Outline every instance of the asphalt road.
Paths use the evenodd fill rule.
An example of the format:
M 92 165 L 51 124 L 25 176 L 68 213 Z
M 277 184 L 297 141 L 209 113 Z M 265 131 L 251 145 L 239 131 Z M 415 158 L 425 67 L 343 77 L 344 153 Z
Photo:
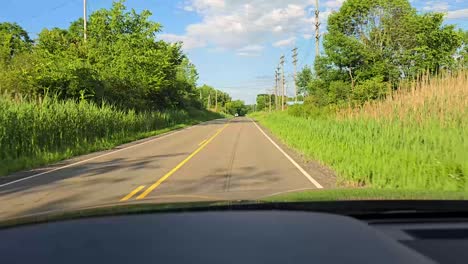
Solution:
M 53 211 L 75 209 L 117 203 L 129 203 L 147 201 L 164 203 L 169 202 L 226 200 L 247 200 L 258 199 L 272 194 L 301 189 L 324 188 L 317 178 L 318 172 L 305 169 L 292 158 L 254 122 L 248 118 L 236 118 L 229 120 L 216 120 L 157 137 L 125 145 L 110 151 L 97 153 L 67 161 L 54 166 L 7 177 L 0 184 L 0 219 L 10 218 Z

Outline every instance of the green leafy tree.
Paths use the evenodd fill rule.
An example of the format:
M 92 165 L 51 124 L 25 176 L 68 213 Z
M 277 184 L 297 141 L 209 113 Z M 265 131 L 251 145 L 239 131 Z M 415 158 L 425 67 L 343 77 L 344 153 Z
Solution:
M 229 94 L 219 90 L 215 89 L 215 88 L 205 84 L 203 85 L 197 89 L 200 100 L 207 108 L 214 109 L 216 105 L 216 95 L 217 97 L 218 107 L 218 111 L 223 111 L 225 108 L 226 103 L 230 102 L 232 100 Z
M 350 102 L 361 104 L 365 101 L 384 98 L 388 91 L 389 86 L 396 87 L 402 79 L 413 78 L 426 71 L 435 73 L 442 69 L 452 69 L 461 63 L 454 58 L 464 58 L 462 44 L 463 32 L 456 31 L 453 25 L 444 25 L 443 14 L 435 13 L 418 14 L 407 0 L 349 0 L 344 2 L 340 10 L 330 15 L 328 22 L 328 32 L 325 36 L 324 43 L 325 55 L 320 57 L 315 61 L 314 74 L 305 69 L 299 75 L 298 87 L 306 88 L 310 97 L 308 101 L 320 106 Z
M 247 114 L 248 113 L 248 109 L 244 102 L 240 100 L 237 100 L 229 102 L 226 105 L 226 112 L 232 115 L 236 115 L 243 116 Z
M 3 63 L 6 63 L 13 57 L 17 54 L 23 52 L 30 51 L 33 42 L 30 38 L 28 34 L 22 27 L 15 23 L 3 22 L 0 25 L 0 58 Z
M 256 100 L 256 105 L 257 111 L 264 111 L 268 110 L 269 104 L 268 94 L 258 94 Z
M 458 67 L 466 69 L 468 68 L 468 30 L 462 31 L 464 30 L 459 30 L 459 33 L 462 37 L 462 43 L 459 48 L 455 57 L 457 61 Z
M 300 94 L 304 94 L 308 92 L 309 92 L 309 84 L 314 78 L 314 76 L 311 68 L 307 66 L 305 66 L 297 75 L 296 84 L 298 93 Z

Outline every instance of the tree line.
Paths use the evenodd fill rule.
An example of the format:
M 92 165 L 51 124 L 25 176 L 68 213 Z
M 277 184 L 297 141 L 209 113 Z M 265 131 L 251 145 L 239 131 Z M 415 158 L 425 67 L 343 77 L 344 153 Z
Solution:
M 122 0 L 113 3 L 112 8 L 95 11 L 88 17 L 87 40 L 83 40 L 83 19 L 74 20 L 67 29 L 56 28 L 44 29 L 37 35 L 37 39 L 33 40 L 23 28 L 17 24 L 8 22 L 0 23 L 0 93 L 31 98 L 39 98 L 49 95 L 62 99 L 90 100 L 98 103 L 107 102 L 124 109 L 133 109 L 140 111 L 167 110 L 165 109 L 213 108 L 214 100 L 211 105 L 206 105 L 206 101 L 208 89 L 204 86 L 197 89 L 198 72 L 183 52 L 181 43 L 172 44 L 156 38 L 156 34 L 161 31 L 162 25 L 150 20 L 151 13 L 146 10 L 138 13 L 134 10 L 127 10 Z M 228 94 L 220 92 L 218 100 L 222 105 L 231 100 Z
M 444 13 L 419 13 L 413 8 L 408 0 L 349 0 L 344 2 L 340 10 L 331 14 L 328 19 L 327 32 L 324 37 L 323 47 L 325 52 L 316 59 L 313 69 L 306 67 L 299 73 L 296 82 L 300 92 L 308 95 L 305 100 L 309 108 L 347 105 L 358 106 L 367 101 L 385 98 L 392 90 L 397 88 L 400 82 L 407 80 L 413 80 L 422 74 L 436 75 L 441 71 L 449 71 L 453 72 L 459 69 L 468 67 L 468 31 L 457 30 L 455 26 L 444 24 Z

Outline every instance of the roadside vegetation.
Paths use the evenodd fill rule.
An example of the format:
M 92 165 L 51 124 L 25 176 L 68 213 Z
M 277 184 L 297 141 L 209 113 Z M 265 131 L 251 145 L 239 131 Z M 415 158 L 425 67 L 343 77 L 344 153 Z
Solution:
M 182 43 L 171 44 L 157 38 L 162 26 L 150 20 L 151 12 L 127 10 L 123 1 L 116 1 L 110 9 L 102 9 L 92 13 L 88 19 L 87 40 L 83 39 L 82 19 L 72 22 L 67 29 L 55 28 L 42 30 L 34 39 L 19 25 L 13 22 L 0 22 L 0 175 L 49 163 L 76 155 L 113 147 L 119 144 L 186 125 L 225 116 L 220 112 L 233 112 L 229 109 L 230 95 L 208 86 L 197 87 L 198 74 L 196 69 L 182 50 Z
M 383 101 L 370 102 L 358 108 L 346 108 L 331 114 L 311 118 L 291 115 L 297 111 L 290 107 L 289 112 L 277 112 L 272 114 L 262 113 L 253 116 L 287 144 L 305 154 L 308 158 L 318 160 L 334 169 L 340 177 L 342 185 L 355 187 L 368 186 L 380 188 L 431 189 L 457 191 L 455 190 L 468 190 L 468 144 L 466 140 L 468 134 L 468 73 L 462 72 L 457 75 L 438 78 L 419 85 L 414 85 L 408 90 L 399 90 Z
M 366 188 L 357 188 L 353 189 L 342 189 L 320 190 L 315 190 L 298 192 L 284 193 L 261 199 L 262 201 L 269 202 L 299 202 L 322 201 L 340 201 L 371 200 L 464 200 L 468 199 L 468 193 L 464 191 L 448 191 L 426 190 L 413 190 L 409 191 L 404 189 L 388 189 Z
M 2 124 L 0 131 L 0 176 L 19 170 L 38 166 L 89 152 L 111 148 L 117 145 L 138 139 L 159 134 L 169 130 L 220 117 L 217 113 L 202 110 L 192 109 L 190 111 L 180 110 L 137 112 L 133 110 L 123 111 L 111 105 L 100 105 L 84 100 L 77 102 L 73 100 L 60 100 L 56 98 L 44 97 L 38 102 L 33 102 L 21 98 L 13 99 L 3 95 L 0 99 L 0 124 Z
M 303 105 L 290 106 L 286 112 L 258 113 L 252 115 L 287 144 L 298 150 L 308 158 L 317 160 L 337 171 L 341 186 L 398 189 L 452 191 L 468 192 L 468 110 L 467 33 L 443 23 L 443 14 L 434 13 L 418 14 L 406 0 L 396 1 L 383 0 L 377 1 L 347 0 L 339 11 L 331 15 L 328 21 L 328 32 L 324 40 L 324 53 L 317 59 L 313 70 L 307 67 L 299 74 L 297 85 L 305 96 Z

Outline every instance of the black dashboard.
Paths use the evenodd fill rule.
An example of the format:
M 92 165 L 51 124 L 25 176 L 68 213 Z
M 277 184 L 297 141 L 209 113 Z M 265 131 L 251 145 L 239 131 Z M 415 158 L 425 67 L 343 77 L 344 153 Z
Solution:
M 468 256 L 468 222 L 433 221 L 429 223 L 420 221 L 365 221 L 345 216 L 325 213 L 296 211 L 264 210 L 257 211 L 234 211 L 178 212 L 97 217 L 29 225 L 0 229 L 0 249 L 1 263 L 198 263 L 389 263 L 466 263 Z

